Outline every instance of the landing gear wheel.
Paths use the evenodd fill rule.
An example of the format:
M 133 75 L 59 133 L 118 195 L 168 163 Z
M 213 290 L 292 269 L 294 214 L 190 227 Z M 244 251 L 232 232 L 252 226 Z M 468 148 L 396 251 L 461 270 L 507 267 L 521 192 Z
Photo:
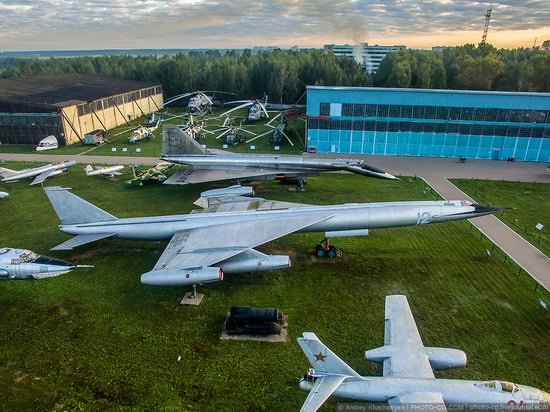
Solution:
M 337 248 L 333 246 L 330 246 L 328 250 L 327 255 L 329 258 L 333 258 L 337 256 Z
M 304 188 L 305 180 L 303 179 L 298 179 L 298 182 L 296 187 L 296 191 L 299 192 L 303 190 Z
M 324 257 L 326 252 L 324 247 L 323 246 L 319 244 L 315 248 L 314 254 L 318 257 Z

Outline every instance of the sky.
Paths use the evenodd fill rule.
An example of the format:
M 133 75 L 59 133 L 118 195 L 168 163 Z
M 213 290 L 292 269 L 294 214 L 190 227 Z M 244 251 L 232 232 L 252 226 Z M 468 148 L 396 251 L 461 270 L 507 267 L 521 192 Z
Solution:
M 233 0 L 229 2 L 204 0 L 139 0 L 135 1 L 119 0 L 0 0 L 0 51 L 35 50 L 165 48 L 242 48 L 258 46 L 299 47 L 321 47 L 325 44 L 354 44 L 360 42 L 384 45 L 402 44 L 414 48 L 428 48 L 439 45 L 455 45 L 480 42 L 487 8 L 493 8 L 487 42 L 503 48 L 531 47 L 537 37 L 537 45 L 550 38 L 550 0 L 510 0 L 491 3 L 460 0 L 399 0 L 377 1 L 335 0 Z

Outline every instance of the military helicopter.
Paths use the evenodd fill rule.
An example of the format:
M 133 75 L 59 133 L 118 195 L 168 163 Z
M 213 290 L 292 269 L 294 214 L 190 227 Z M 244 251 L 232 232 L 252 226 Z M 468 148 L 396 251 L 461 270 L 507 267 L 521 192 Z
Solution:
M 0 249 L 0 279 L 8 279 L 12 280 L 23 279 L 33 279 L 37 280 L 45 278 L 55 277 L 71 271 L 76 268 L 93 267 L 86 265 L 78 265 L 58 259 L 46 256 L 39 255 L 29 250 L 9 248 L 4 247 Z
M 222 127 L 210 132 L 215 133 L 223 130 L 224 131 L 215 138 L 218 139 L 225 136 L 225 140 L 228 145 L 235 146 L 239 143 L 244 142 L 244 136 L 239 132 L 244 132 L 256 136 L 256 133 L 251 132 L 243 128 L 242 119 L 238 125 L 234 124 L 232 119 L 231 121 L 228 115 L 224 121 Z
M 140 187 L 144 185 L 144 182 L 152 181 L 164 182 L 167 178 L 165 173 L 173 167 L 174 167 L 174 164 L 167 162 L 163 161 L 158 163 L 153 167 L 145 171 L 140 170 L 139 166 L 133 165 L 130 166 L 133 174 L 133 179 L 127 180 L 125 183 Z
M 153 133 L 160 125 L 160 120 L 157 120 L 153 125 L 149 126 L 143 124 L 133 131 L 132 136 L 128 140 L 129 144 L 134 144 L 140 141 L 145 140 L 149 140 L 155 137 Z
M 183 124 L 180 128 L 181 129 L 189 134 L 193 139 L 198 140 L 202 139 L 204 136 L 204 134 L 200 132 L 203 131 L 206 121 L 204 119 L 201 123 L 196 122 L 193 115 L 189 115 L 188 120 L 187 118 L 187 123 Z M 209 131 L 204 130 L 205 132 Z
M 283 141 L 283 136 L 292 146 L 294 145 L 290 138 L 288 136 L 284 131 L 286 127 L 286 120 L 285 113 L 281 111 L 279 124 L 277 126 L 274 131 L 272 139 L 273 139 L 273 143 L 277 145 L 281 144 Z M 272 127 L 269 123 L 268 126 Z
M 189 100 L 187 107 L 187 111 L 191 113 L 203 113 L 208 112 L 212 114 L 213 98 L 205 94 L 208 93 L 217 93 L 235 95 L 234 93 L 231 93 L 219 91 L 196 91 L 182 94 L 175 96 L 165 101 L 164 104 L 165 106 L 173 102 L 186 97 L 192 96 Z
M 269 118 L 269 115 L 266 109 L 267 102 L 268 96 L 265 94 L 263 102 L 258 99 L 254 100 L 243 100 L 228 102 L 224 105 L 243 103 L 221 114 L 221 116 L 226 116 L 232 112 L 251 105 L 247 119 L 250 122 L 260 120 L 264 117 Z

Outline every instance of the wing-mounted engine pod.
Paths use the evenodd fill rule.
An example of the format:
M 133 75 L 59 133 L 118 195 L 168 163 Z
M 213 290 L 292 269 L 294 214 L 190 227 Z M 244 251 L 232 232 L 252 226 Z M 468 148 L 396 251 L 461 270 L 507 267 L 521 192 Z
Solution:
M 221 281 L 223 280 L 223 272 L 221 268 L 213 267 L 207 267 L 205 268 L 182 269 L 160 270 L 155 270 L 142 274 L 141 279 L 141 283 L 154 286 L 179 286 L 196 285 Z
M 464 367 L 467 362 L 467 358 L 466 353 L 462 351 L 457 349 L 448 348 L 430 347 L 425 347 L 424 350 L 429 359 L 430 364 L 433 370 L 442 370 L 447 369 Z

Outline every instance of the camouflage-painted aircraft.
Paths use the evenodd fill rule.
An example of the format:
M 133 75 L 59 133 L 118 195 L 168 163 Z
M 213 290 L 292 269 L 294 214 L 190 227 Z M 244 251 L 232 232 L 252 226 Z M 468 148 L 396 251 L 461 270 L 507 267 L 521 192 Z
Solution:
M 164 161 L 158 163 L 153 167 L 145 171 L 140 170 L 139 166 L 134 165 L 130 165 L 134 178 L 125 182 L 134 186 L 143 186 L 144 182 L 153 181 L 163 182 L 167 179 L 166 172 L 175 165 Z

